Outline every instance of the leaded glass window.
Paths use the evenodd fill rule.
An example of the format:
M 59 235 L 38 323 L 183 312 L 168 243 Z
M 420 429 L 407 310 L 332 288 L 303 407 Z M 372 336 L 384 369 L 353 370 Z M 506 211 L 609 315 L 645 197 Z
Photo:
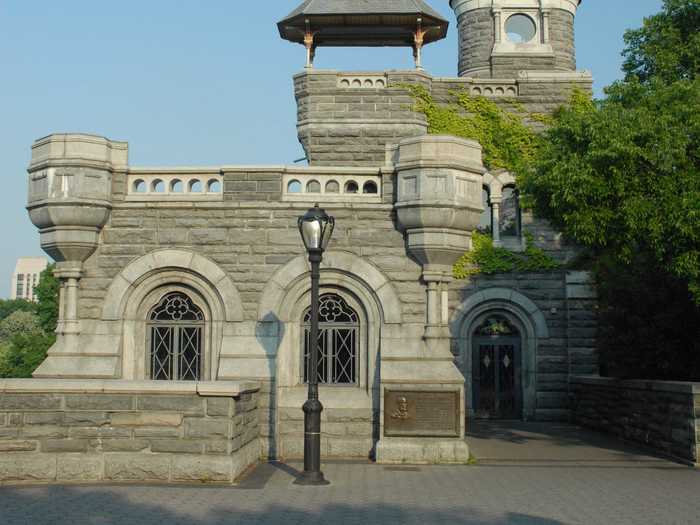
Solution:
M 338 385 L 350 385 L 357 384 L 358 378 L 359 317 L 343 298 L 336 294 L 325 294 L 320 297 L 319 312 L 319 331 L 318 336 L 319 356 L 317 372 L 319 384 Z M 308 382 L 310 361 L 310 349 L 311 313 L 309 308 L 306 312 L 303 319 L 304 337 L 304 353 L 303 376 L 304 382 Z
M 200 308 L 195 305 L 189 297 L 181 293 L 171 293 L 162 298 L 160 302 L 154 307 L 149 316 L 150 342 L 150 377 L 154 380 L 172 380 L 195 381 L 201 379 L 204 320 L 204 316 Z

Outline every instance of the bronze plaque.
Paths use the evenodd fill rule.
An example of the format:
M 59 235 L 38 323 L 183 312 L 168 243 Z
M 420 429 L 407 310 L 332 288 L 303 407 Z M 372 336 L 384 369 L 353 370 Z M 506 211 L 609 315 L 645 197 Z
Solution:
M 460 437 L 459 400 L 460 396 L 459 391 L 407 391 L 385 390 L 384 401 L 384 434 L 388 437 Z

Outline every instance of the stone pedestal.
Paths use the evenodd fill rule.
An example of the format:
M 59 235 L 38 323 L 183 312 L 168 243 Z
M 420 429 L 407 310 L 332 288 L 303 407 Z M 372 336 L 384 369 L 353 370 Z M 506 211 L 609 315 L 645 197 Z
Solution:
M 401 141 L 395 154 L 398 190 L 396 206 L 399 224 L 405 233 L 408 254 L 422 265 L 422 279 L 426 287 L 426 318 L 419 349 L 404 345 L 398 340 L 395 348 L 383 348 L 381 372 L 381 439 L 377 446 L 377 462 L 382 463 L 466 463 L 470 457 L 465 438 L 464 378 L 456 366 L 451 352 L 446 295 L 447 285 L 452 279 L 452 267 L 458 258 L 471 248 L 471 234 L 478 224 L 482 210 L 481 192 L 484 170 L 479 143 L 449 136 L 424 136 Z

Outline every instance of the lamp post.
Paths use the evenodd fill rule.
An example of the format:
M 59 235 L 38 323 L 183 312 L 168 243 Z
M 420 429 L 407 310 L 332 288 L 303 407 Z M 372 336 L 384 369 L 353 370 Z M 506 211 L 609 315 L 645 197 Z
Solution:
M 298 219 L 298 226 L 311 266 L 311 317 L 310 354 L 307 377 L 308 381 L 308 392 L 307 401 L 303 404 L 304 418 L 304 472 L 294 483 L 302 485 L 323 485 L 328 484 L 320 469 L 321 414 L 323 407 L 319 399 L 318 390 L 318 333 L 320 264 L 322 260 L 323 253 L 327 247 L 333 232 L 336 221 L 317 204 Z

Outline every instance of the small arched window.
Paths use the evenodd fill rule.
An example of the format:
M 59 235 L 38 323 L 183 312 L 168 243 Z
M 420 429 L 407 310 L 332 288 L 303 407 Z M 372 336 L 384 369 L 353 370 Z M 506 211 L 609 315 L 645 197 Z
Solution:
M 221 185 L 220 181 L 213 179 L 207 183 L 207 192 L 210 193 L 220 193 L 221 191 Z
M 339 183 L 334 180 L 332 180 L 328 182 L 327 181 L 325 189 L 326 193 L 339 193 L 340 189 Z
M 325 294 L 320 297 L 319 304 L 319 354 L 317 374 L 319 383 L 330 385 L 352 385 L 358 383 L 359 318 L 357 314 L 342 297 L 336 294 Z M 303 379 L 307 383 L 310 372 L 310 346 L 311 312 L 308 308 L 303 318 L 304 344 Z
M 502 192 L 502 201 L 499 219 L 500 223 L 499 227 L 501 236 L 506 237 L 519 237 L 521 234 L 521 212 L 519 200 L 519 194 L 516 188 L 512 186 L 506 186 Z
M 155 193 L 164 193 L 165 191 L 165 184 L 162 180 L 158 179 L 157 179 L 153 181 L 152 186 L 152 191 Z
M 345 185 L 345 193 L 351 194 L 355 194 L 358 193 L 359 189 L 357 182 L 353 181 L 348 181 Z
M 146 193 L 147 189 L 147 186 L 144 180 L 136 180 L 133 184 L 133 189 L 134 193 Z
M 172 181 L 170 185 L 170 189 L 171 193 L 182 193 L 183 191 L 183 185 L 182 181 L 176 179 Z
M 302 191 L 302 185 L 300 181 L 296 180 L 293 180 L 288 183 L 287 188 L 287 192 L 290 193 L 301 193 Z
M 363 189 L 363 193 L 366 194 L 377 194 L 378 192 L 377 184 L 373 181 L 369 181 L 364 184 Z
M 149 353 L 150 378 L 154 380 L 171 380 L 196 381 L 200 379 L 202 374 L 202 351 L 204 335 L 204 316 L 201 310 L 189 297 L 182 293 L 177 292 L 168 294 L 151 310 L 148 320 L 150 340 Z
M 321 184 L 316 180 L 312 180 L 308 182 L 307 187 L 307 193 L 320 193 L 321 191 Z
M 202 184 L 200 180 L 194 179 L 189 182 L 189 192 L 192 193 L 201 193 L 202 191 Z
M 492 235 L 493 229 L 493 210 L 491 204 L 489 187 L 483 186 L 482 189 L 482 203 L 484 210 L 480 218 L 480 222 L 478 227 L 478 231 L 488 235 Z

